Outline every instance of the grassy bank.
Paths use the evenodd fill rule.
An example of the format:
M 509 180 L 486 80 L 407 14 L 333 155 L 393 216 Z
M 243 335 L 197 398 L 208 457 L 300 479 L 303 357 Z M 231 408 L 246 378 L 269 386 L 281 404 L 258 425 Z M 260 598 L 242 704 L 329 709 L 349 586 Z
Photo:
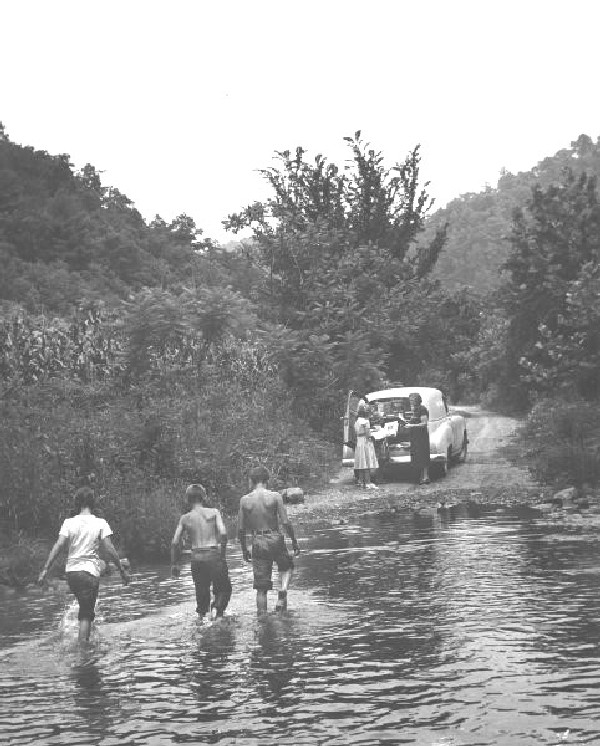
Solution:
M 199 370 L 170 370 L 130 383 L 115 378 L 88 382 L 63 377 L 51 378 L 33 385 L 14 385 L 0 400 L 0 582 L 17 584 L 33 580 L 63 520 L 71 515 L 73 492 L 83 484 L 91 484 L 96 494 L 97 513 L 109 520 L 119 549 L 133 559 L 156 559 L 167 556 L 174 527 L 185 505 L 184 492 L 189 482 L 203 482 L 214 504 L 229 516 L 236 512 L 240 495 L 247 491 L 247 474 L 252 465 L 265 464 L 273 476 L 273 488 L 318 483 L 337 460 L 336 447 L 314 433 L 292 409 L 288 392 L 275 371 L 239 349 L 228 359 L 219 359 Z

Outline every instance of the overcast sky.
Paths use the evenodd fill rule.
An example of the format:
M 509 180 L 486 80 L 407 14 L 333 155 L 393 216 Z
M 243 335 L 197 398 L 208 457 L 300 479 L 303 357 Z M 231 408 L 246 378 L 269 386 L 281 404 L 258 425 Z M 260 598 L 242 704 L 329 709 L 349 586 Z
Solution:
M 345 156 L 342 138 L 358 129 L 392 162 L 402 159 L 417 142 L 422 145 L 422 172 L 440 206 L 457 195 L 496 183 L 500 169 L 525 170 L 586 132 L 595 139 L 600 133 L 600 97 L 598 93 L 598 36 L 600 5 L 596 0 L 560 2 L 531 0 L 423 1 L 299 1 L 105 0 L 101 2 L 0 0 L 0 116 L 11 140 L 55 153 L 67 152 L 78 169 L 88 161 L 103 173 L 103 183 L 123 190 L 148 220 L 159 212 L 167 221 L 183 211 L 192 216 L 207 236 L 228 241 L 220 222 L 230 213 L 268 194 L 256 170 L 271 164 L 273 151 L 302 146 L 341 162 Z

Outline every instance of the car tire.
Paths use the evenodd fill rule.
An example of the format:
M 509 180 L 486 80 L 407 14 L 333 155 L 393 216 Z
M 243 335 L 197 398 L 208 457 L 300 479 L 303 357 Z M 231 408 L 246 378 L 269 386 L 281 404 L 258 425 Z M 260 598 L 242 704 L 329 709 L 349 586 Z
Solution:
M 445 477 L 448 472 L 449 461 L 447 456 L 442 462 L 438 462 L 435 464 L 436 470 L 436 474 L 441 478 Z

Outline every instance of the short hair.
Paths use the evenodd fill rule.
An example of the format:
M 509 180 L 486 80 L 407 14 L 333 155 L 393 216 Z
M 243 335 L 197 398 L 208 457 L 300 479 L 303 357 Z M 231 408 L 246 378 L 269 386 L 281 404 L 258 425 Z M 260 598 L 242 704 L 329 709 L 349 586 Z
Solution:
M 205 489 L 202 484 L 198 483 L 194 483 L 189 485 L 186 490 L 186 496 L 188 503 L 192 504 L 194 503 L 205 502 L 207 498 L 207 494 Z
M 78 512 L 87 507 L 90 511 L 94 511 L 94 491 L 89 487 L 85 486 L 80 488 L 76 491 L 74 496 L 76 508 Z
M 269 480 L 270 476 L 269 472 L 265 466 L 260 465 L 260 466 L 255 467 L 250 471 L 249 476 L 252 485 L 255 485 L 259 483 L 267 484 Z

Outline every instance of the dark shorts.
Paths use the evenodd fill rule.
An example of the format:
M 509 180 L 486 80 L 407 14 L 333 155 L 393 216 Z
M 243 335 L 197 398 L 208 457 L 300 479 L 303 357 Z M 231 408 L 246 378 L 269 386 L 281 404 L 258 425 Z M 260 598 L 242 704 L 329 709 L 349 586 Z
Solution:
M 79 604 L 79 608 L 78 619 L 93 621 L 95 617 L 95 606 L 98 594 L 99 586 L 99 578 L 85 571 L 72 571 L 66 573 L 67 582 L 71 591 L 75 596 Z
M 268 534 L 258 534 L 253 537 L 252 550 L 252 559 L 254 578 L 254 590 L 267 591 L 273 589 L 272 576 L 273 563 L 277 563 L 278 571 L 282 572 L 293 569 L 293 561 L 286 548 L 283 535 L 278 533 L 270 533 Z
M 192 551 L 191 571 L 196 590 L 197 610 L 198 614 L 204 614 L 210 609 L 210 591 L 212 586 L 215 606 L 218 614 L 223 613 L 230 599 L 232 590 L 227 564 L 218 549 L 204 549 L 200 550 L 196 549 Z

